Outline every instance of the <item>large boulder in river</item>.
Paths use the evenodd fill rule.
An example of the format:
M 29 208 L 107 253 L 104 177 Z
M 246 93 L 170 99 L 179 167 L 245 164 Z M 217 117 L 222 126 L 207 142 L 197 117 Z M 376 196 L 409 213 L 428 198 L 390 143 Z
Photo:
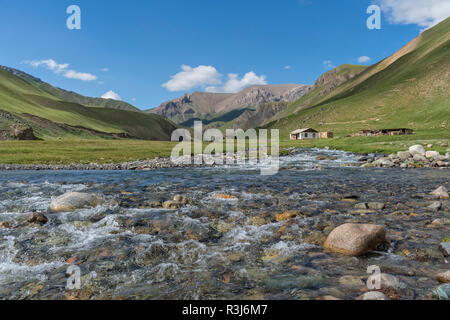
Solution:
M 409 152 L 412 156 L 417 155 L 425 156 L 426 152 L 425 148 L 421 145 L 414 145 L 409 148 Z
M 50 209 L 55 212 L 70 212 L 75 210 L 84 208 L 95 207 L 103 203 L 103 200 L 101 196 L 94 194 L 75 192 L 71 192 L 62 195 L 52 201 L 50 205 Z
M 354 224 L 348 223 L 338 227 L 331 232 L 324 244 L 325 248 L 335 252 L 355 256 L 361 256 L 376 248 L 379 245 L 386 242 L 386 231 L 383 226 L 370 224 Z

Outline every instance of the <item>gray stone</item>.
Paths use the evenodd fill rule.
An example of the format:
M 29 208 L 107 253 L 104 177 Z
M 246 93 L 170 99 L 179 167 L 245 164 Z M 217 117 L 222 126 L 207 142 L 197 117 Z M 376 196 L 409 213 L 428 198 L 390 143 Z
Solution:
M 367 204 L 369 209 L 378 210 L 384 210 L 386 208 L 386 204 L 385 203 L 377 202 L 371 202 Z
M 50 205 L 50 209 L 55 212 L 70 212 L 78 209 L 91 207 L 95 207 L 103 203 L 103 199 L 99 195 L 86 193 L 74 192 L 63 194 L 63 195 L 53 200 Z
M 435 158 L 440 157 L 440 153 L 435 151 L 427 151 L 425 155 L 427 159 L 428 158 Z
M 447 188 L 440 186 L 439 188 L 430 193 L 430 194 L 440 198 L 443 199 L 448 199 L 449 197 Z
M 372 163 L 377 166 L 389 167 L 393 167 L 394 165 L 394 163 L 388 158 L 381 158 L 377 160 Z
M 397 157 L 402 160 L 404 161 L 410 159 L 412 156 L 410 152 L 406 151 L 401 151 L 397 153 Z
M 424 156 L 419 154 L 415 154 L 413 157 L 413 161 L 418 162 L 423 162 L 427 161 L 427 158 Z
M 368 279 L 368 283 L 376 284 L 380 284 L 379 290 L 384 290 L 391 289 L 397 291 L 397 292 L 406 289 L 406 285 L 403 283 L 396 277 L 392 275 L 384 273 L 380 273 L 382 274 L 375 274 L 371 275 Z
M 368 209 L 368 207 L 367 203 L 359 203 L 355 205 L 354 208 L 357 209 L 361 209 L 365 210 L 363 209 Z
M 425 156 L 426 152 L 425 148 L 421 145 L 414 145 L 409 148 L 409 152 L 412 156 L 416 155 L 420 155 Z
M 440 286 L 435 290 L 434 290 L 432 294 L 433 298 L 443 300 L 450 300 L 450 284 L 445 284 Z
M 440 210 L 442 206 L 442 203 L 438 201 L 434 202 L 426 208 L 429 209 L 431 211 L 432 211 L 436 212 Z
M 442 252 L 445 257 L 449 257 L 450 255 L 450 242 L 444 242 L 442 243 L 441 243 L 439 248 L 441 252 Z
M 381 292 L 373 291 L 369 291 L 371 292 L 367 292 L 361 296 L 360 296 L 359 300 L 388 300 L 385 294 Z

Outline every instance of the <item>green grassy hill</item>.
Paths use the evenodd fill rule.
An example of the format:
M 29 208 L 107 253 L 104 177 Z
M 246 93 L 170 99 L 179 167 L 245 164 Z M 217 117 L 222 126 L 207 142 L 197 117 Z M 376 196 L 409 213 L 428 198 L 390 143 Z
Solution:
M 85 106 L 77 103 L 64 101 L 21 78 L 5 70 L 0 68 L 0 109 L 9 112 L 22 119 L 33 128 L 37 136 L 42 139 L 100 137 L 104 138 L 106 136 L 98 133 L 121 134 L 135 138 L 151 140 L 170 140 L 171 132 L 178 127 L 172 122 L 162 117 L 157 115 L 131 111 Z M 70 126 L 69 131 L 65 125 Z
M 10 68 L 4 66 L 0 66 L 0 69 L 3 69 L 24 80 L 33 86 L 38 88 L 63 101 L 72 102 L 88 106 L 99 107 L 123 110 L 134 111 L 140 111 L 139 109 L 126 102 L 109 99 L 95 98 L 83 96 L 75 92 L 69 91 L 59 88 L 53 86 L 39 79 L 21 71 L 16 69 Z
M 288 139 L 289 132 L 299 128 L 310 127 L 315 128 L 320 131 L 334 131 L 337 136 L 344 136 L 365 129 L 376 129 L 406 127 L 414 129 L 419 133 L 449 139 L 450 135 L 449 125 L 450 117 L 450 18 L 433 28 L 426 31 L 392 56 L 368 68 L 352 66 L 357 75 L 324 94 L 319 85 L 284 111 L 286 116 L 268 123 L 265 127 L 279 129 L 283 139 Z M 342 66 L 333 72 L 338 73 L 340 69 L 348 69 L 349 66 Z

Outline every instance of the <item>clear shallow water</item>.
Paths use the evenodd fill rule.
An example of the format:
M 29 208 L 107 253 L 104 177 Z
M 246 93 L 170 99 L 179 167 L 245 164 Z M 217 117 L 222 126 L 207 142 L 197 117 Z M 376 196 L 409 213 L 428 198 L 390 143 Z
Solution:
M 154 171 L 74 172 L 0 172 L 0 221 L 8 221 L 13 228 L 0 230 L 0 299 L 56 299 L 65 298 L 98 299 L 124 298 L 135 299 L 313 299 L 326 294 L 352 300 L 364 292 L 367 266 L 375 264 L 385 268 L 405 282 L 409 288 L 399 298 L 425 298 L 437 284 L 433 274 L 448 267 L 438 249 L 440 240 L 450 235 L 448 226 L 430 226 L 434 219 L 449 217 L 448 204 L 444 202 L 444 210 L 435 214 L 424 209 L 433 200 L 427 195 L 442 184 L 449 188 L 450 174 L 448 170 L 363 169 L 355 167 L 342 167 L 357 163 L 353 154 L 332 151 L 309 150 L 292 156 L 282 158 L 280 172 L 274 176 L 259 176 L 259 166 L 232 166 L 212 168 L 171 169 Z M 323 240 L 333 228 L 345 222 L 378 223 L 386 226 L 391 242 L 388 252 L 374 253 L 362 258 L 355 258 L 329 253 L 322 249 Z M 68 213 L 50 213 L 47 209 L 52 198 L 70 191 L 99 192 L 110 200 L 105 206 Z M 353 202 L 341 200 L 346 195 L 359 195 L 358 202 L 387 202 L 387 210 L 368 213 L 355 211 Z M 69 263 L 79 265 L 82 275 L 82 288 L 78 291 L 66 291 L 66 273 Z M 151 208 L 154 201 L 171 200 L 175 194 L 184 194 L 190 203 L 176 211 Z M 25 219 L 34 210 L 44 213 L 50 221 L 43 227 L 30 226 Z M 299 210 L 303 215 L 288 221 L 276 222 L 274 215 L 288 210 Z M 338 157 L 336 160 L 315 161 L 319 154 Z M 238 199 L 221 200 L 214 197 L 218 193 L 232 195 Z

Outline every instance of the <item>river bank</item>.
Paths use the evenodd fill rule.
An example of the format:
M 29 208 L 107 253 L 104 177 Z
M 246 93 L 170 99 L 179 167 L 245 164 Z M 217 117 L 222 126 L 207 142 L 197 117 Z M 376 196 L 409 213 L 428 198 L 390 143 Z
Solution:
M 424 147 L 420 145 L 411 146 L 409 150 L 391 154 L 377 153 L 358 153 L 344 152 L 327 148 L 321 149 L 310 149 L 290 148 L 286 149 L 280 156 L 280 158 L 315 151 L 318 155 L 315 160 L 320 162 L 325 160 L 332 161 L 338 160 L 337 156 L 330 154 L 334 152 L 353 155 L 356 159 L 355 163 L 341 164 L 351 166 L 360 166 L 366 168 L 384 167 L 389 168 L 397 167 L 405 169 L 410 168 L 441 168 L 445 169 L 450 167 L 450 157 L 449 153 L 442 155 L 436 151 L 426 151 Z M 94 163 L 82 164 L 78 163 L 68 164 L 0 164 L 0 171 L 29 170 L 72 171 L 111 171 L 120 170 L 131 171 L 135 170 L 142 171 L 175 168 L 209 167 L 218 166 L 229 163 L 236 163 L 237 158 L 236 154 L 223 154 L 218 162 L 217 156 L 214 156 L 217 164 L 207 164 L 205 159 L 211 159 L 211 157 L 200 155 L 201 156 L 182 157 L 182 161 L 174 162 L 168 157 L 156 158 L 148 160 L 137 161 L 118 163 Z M 195 158 L 201 158 L 202 164 L 196 164 Z

